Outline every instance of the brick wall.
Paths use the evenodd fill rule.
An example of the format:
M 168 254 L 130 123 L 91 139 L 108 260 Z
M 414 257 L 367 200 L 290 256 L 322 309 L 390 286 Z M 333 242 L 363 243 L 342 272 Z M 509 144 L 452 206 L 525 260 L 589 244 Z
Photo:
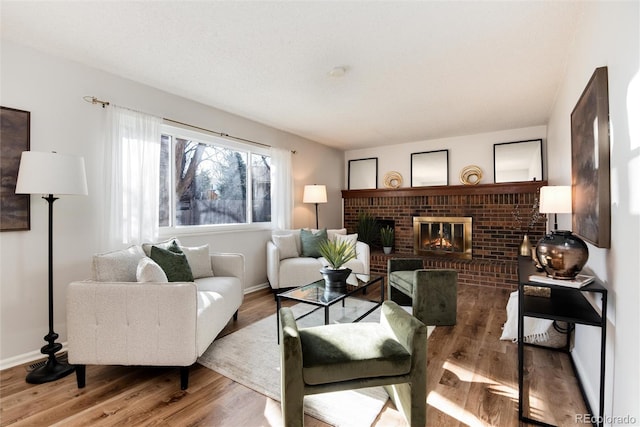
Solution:
M 344 224 L 350 233 L 357 232 L 357 219 L 360 212 L 365 211 L 377 218 L 395 221 L 395 244 L 392 254 L 385 256 L 379 248 L 372 248 L 371 272 L 386 274 L 386 260 L 391 257 L 417 257 L 413 252 L 413 216 L 448 216 L 472 218 L 472 260 L 449 259 L 441 256 L 422 256 L 425 268 L 456 268 L 459 272 L 459 283 L 515 289 L 517 285 L 517 263 L 518 249 L 526 231 L 534 244 L 544 235 L 546 227 L 546 216 L 542 215 L 529 226 L 532 212 L 536 212 L 539 190 L 546 182 L 528 182 L 508 184 L 489 184 L 473 186 L 445 186 L 390 190 L 343 190 L 344 208 Z

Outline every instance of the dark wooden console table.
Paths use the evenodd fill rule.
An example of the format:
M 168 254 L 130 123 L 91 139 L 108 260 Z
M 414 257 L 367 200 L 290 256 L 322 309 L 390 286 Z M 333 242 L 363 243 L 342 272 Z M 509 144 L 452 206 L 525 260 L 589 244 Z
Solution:
M 543 421 L 532 419 L 523 414 L 524 392 L 524 345 L 531 345 L 549 350 L 562 351 L 568 354 L 588 411 L 593 414 L 572 356 L 570 344 L 571 333 L 567 333 L 567 341 L 565 346 L 558 349 L 539 346 L 523 342 L 524 330 L 523 317 L 531 317 L 566 322 L 572 327 L 576 324 L 580 324 L 600 327 L 601 333 L 600 360 L 600 377 L 599 408 L 598 417 L 592 419 L 599 420 L 604 419 L 604 391 L 607 309 L 607 290 L 598 279 L 591 283 L 578 289 L 569 287 L 529 281 L 529 276 L 533 274 L 545 274 L 536 271 L 535 267 L 530 257 L 522 257 L 518 258 L 518 352 L 519 420 L 529 423 L 546 426 L 551 426 Z M 524 295 L 524 286 L 546 287 L 550 289 L 550 297 Z M 601 315 L 585 298 L 585 292 L 599 293 L 601 297 L 602 304 Z

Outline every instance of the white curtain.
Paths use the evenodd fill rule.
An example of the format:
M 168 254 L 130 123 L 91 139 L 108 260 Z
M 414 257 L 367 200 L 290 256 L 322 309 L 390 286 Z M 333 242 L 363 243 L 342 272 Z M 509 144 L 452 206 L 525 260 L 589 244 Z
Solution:
M 115 249 L 125 245 L 138 244 L 155 240 L 158 235 L 159 199 L 159 171 L 162 118 L 156 117 L 112 105 L 109 109 L 109 136 L 106 146 L 105 160 L 107 216 L 105 241 L 108 247 Z
M 271 195 L 272 217 L 272 224 L 279 229 L 290 229 L 292 224 L 293 208 L 293 186 L 292 163 L 292 155 L 290 150 L 272 147 L 271 150 L 271 159 L 272 163 L 271 168 L 271 179 L 272 191 Z

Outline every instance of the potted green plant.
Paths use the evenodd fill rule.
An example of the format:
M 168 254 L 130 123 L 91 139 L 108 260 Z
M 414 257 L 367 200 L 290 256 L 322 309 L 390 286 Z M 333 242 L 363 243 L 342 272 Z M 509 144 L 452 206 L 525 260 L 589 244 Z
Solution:
M 380 235 L 381 243 L 383 247 L 384 254 L 388 254 L 391 252 L 394 241 L 394 229 L 389 226 L 380 229 Z
M 320 271 L 324 279 L 327 288 L 342 288 L 346 287 L 346 279 L 351 274 L 352 270 L 348 268 L 343 268 L 344 263 L 356 258 L 355 244 L 344 240 L 325 240 L 319 244 L 318 249 L 320 254 L 326 261 L 329 265 L 323 267 Z
M 378 230 L 378 225 L 377 221 L 375 217 L 369 213 L 361 210 L 358 214 L 357 230 L 358 238 L 361 241 L 368 244 L 370 246 L 372 246 L 377 236 Z

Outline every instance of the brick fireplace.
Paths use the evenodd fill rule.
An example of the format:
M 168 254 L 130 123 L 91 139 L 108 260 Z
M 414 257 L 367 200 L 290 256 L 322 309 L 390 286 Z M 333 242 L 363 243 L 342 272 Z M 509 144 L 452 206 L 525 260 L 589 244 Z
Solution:
M 377 247 L 371 249 L 371 272 L 386 274 L 387 259 L 391 257 L 421 257 L 426 268 L 453 268 L 459 271 L 458 281 L 465 284 L 515 289 L 517 285 L 517 264 L 518 248 L 527 229 L 530 240 L 535 243 L 544 235 L 546 228 L 546 216 L 531 216 L 536 210 L 540 187 L 547 184 L 543 181 L 518 183 L 424 187 L 368 190 L 343 190 L 342 194 L 344 205 L 344 224 L 350 233 L 356 232 L 359 212 L 364 211 L 379 219 L 395 225 L 395 243 L 393 252 L 387 256 Z M 472 222 L 471 259 L 464 259 L 460 257 L 444 257 L 439 254 L 422 253 L 414 255 L 414 217 L 470 218 Z

